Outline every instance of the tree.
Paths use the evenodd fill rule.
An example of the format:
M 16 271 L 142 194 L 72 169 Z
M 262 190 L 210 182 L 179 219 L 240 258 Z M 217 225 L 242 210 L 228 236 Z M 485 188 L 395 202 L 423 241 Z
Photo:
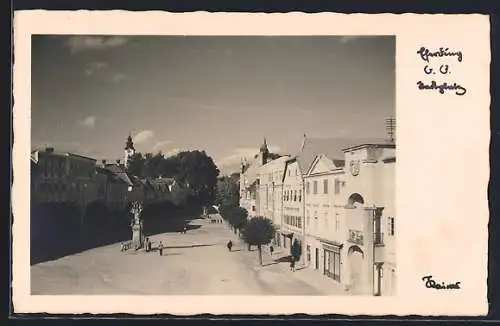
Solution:
M 143 169 L 145 161 L 145 160 L 141 153 L 135 153 L 129 158 L 127 171 L 131 174 L 137 176 L 142 176 Z
M 221 207 L 237 207 L 239 204 L 239 189 L 238 185 L 232 178 L 228 177 L 223 177 L 218 179 L 216 187 L 216 191 L 215 204 Z
M 249 245 L 257 245 L 259 254 L 259 262 L 262 266 L 262 246 L 270 243 L 275 235 L 275 227 L 272 221 L 264 217 L 259 216 L 253 218 L 248 221 L 245 227 L 242 232 L 242 237 L 245 242 Z
M 235 230 L 243 228 L 247 222 L 248 212 L 245 208 L 237 206 L 238 207 L 229 208 L 226 212 L 226 213 L 228 217 L 227 219 L 231 226 L 233 226 Z
M 205 151 L 196 151 L 187 151 L 179 153 L 180 166 L 179 171 L 176 176 L 179 180 L 189 185 L 190 189 L 194 192 L 194 196 L 198 199 L 199 204 L 207 206 L 213 203 L 215 196 L 215 191 L 219 170 L 213 161 L 211 157 L 206 154 Z
M 297 261 L 299 260 L 302 253 L 301 250 L 301 246 L 298 240 L 296 239 L 295 239 L 291 247 L 291 257 L 293 261 Z

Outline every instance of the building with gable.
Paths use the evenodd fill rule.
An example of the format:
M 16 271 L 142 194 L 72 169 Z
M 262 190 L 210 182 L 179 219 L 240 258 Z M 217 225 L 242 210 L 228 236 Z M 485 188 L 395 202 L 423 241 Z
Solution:
M 249 218 L 260 215 L 260 213 L 258 209 L 260 205 L 260 201 L 257 195 L 259 187 L 259 172 L 262 166 L 263 166 L 278 155 L 269 152 L 266 139 L 264 137 L 264 141 L 260 148 L 259 153 L 254 156 L 253 160 L 242 164 L 240 176 L 240 206 L 244 208 L 248 211 Z
M 339 151 L 319 151 L 310 165 L 304 178 L 305 186 L 305 203 L 306 265 L 343 286 L 353 293 L 369 295 L 393 295 L 396 288 L 396 270 L 394 216 L 394 187 L 395 147 L 394 143 L 378 139 L 358 140 L 356 144 L 352 144 Z

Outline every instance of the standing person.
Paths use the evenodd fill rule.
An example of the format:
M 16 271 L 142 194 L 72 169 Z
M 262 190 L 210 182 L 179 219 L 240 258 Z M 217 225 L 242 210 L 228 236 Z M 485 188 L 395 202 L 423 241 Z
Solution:
M 146 252 L 149 252 L 149 238 L 147 237 L 146 236 L 145 243 Z
M 227 243 L 227 247 L 230 253 L 232 251 L 232 247 L 233 245 L 231 240 Z
M 293 273 L 295 270 L 295 260 L 293 257 L 290 263 L 290 269 Z
M 159 252 L 159 255 L 162 256 L 163 256 L 163 249 L 164 247 L 162 242 L 160 241 L 158 248 Z
M 274 249 L 273 245 L 271 245 L 270 248 L 270 253 L 272 257 L 274 250 Z

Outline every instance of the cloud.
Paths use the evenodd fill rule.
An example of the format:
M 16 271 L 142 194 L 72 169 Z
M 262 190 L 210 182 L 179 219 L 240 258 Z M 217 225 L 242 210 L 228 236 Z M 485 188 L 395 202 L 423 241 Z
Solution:
M 163 152 L 164 157 L 168 157 L 176 155 L 181 152 L 181 149 L 177 148 L 175 148 L 171 150 L 164 153 Z
M 90 129 L 93 129 L 95 126 L 97 117 L 95 116 L 89 116 L 87 117 L 81 121 L 77 122 L 81 125 Z
M 166 140 L 162 141 L 158 141 L 153 145 L 152 150 L 154 151 L 158 150 L 162 150 L 162 148 L 166 145 L 170 144 L 173 142 L 170 140 Z
M 121 36 L 72 36 L 67 40 L 66 45 L 70 50 L 72 54 L 79 52 L 89 50 L 103 50 L 118 47 L 123 45 L 127 43 L 129 39 L 125 37 Z
M 154 136 L 154 132 L 151 130 L 143 130 L 135 135 L 133 138 L 134 143 L 140 143 L 145 142 L 153 138 Z
M 96 72 L 100 70 L 104 69 L 108 67 L 108 64 L 104 62 L 92 62 L 88 64 L 88 68 L 85 70 L 85 74 L 86 76 L 90 76 L 94 74 Z
M 128 76 L 125 74 L 119 73 L 115 73 L 112 78 L 112 81 L 116 83 L 120 82 L 126 79 L 127 79 Z

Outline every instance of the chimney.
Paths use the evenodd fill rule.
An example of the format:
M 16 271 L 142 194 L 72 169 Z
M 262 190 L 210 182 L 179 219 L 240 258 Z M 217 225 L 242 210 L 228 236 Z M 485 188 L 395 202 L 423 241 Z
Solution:
M 53 153 L 54 152 L 54 148 L 52 147 L 46 147 L 45 150 L 46 153 Z
M 105 166 L 107 162 L 104 158 L 102 161 L 101 161 L 103 166 Z

